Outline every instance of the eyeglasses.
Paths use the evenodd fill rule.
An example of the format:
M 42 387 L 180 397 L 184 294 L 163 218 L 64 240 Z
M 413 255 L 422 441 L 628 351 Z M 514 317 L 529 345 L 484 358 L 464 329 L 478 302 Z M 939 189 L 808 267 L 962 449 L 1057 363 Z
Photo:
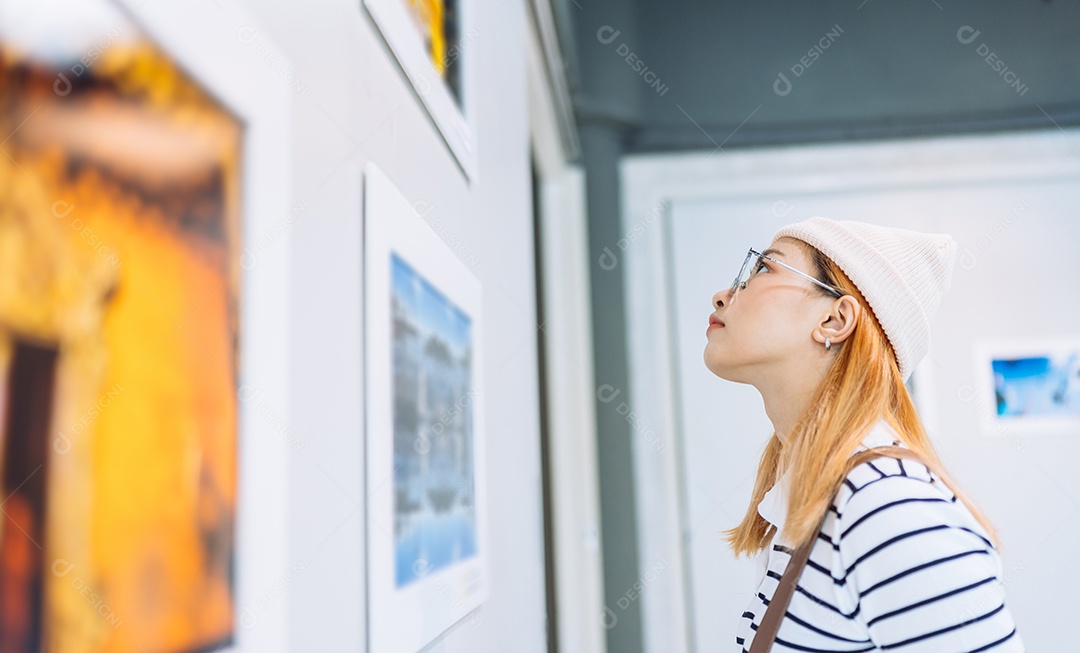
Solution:
M 739 290 L 745 289 L 748 283 L 760 270 L 763 265 L 760 261 L 762 258 L 798 274 L 807 279 L 838 297 L 842 297 L 844 293 L 837 288 L 827 284 L 785 263 L 750 248 L 738 275 L 731 285 L 731 291 L 733 295 Z

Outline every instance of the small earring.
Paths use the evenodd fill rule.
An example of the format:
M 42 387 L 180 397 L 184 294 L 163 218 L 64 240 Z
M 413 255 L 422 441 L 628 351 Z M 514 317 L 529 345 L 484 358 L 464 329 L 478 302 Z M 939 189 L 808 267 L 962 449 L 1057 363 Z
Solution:
M 831 342 L 830 338 L 827 337 L 825 340 L 825 346 L 826 350 L 827 350 L 831 349 Z

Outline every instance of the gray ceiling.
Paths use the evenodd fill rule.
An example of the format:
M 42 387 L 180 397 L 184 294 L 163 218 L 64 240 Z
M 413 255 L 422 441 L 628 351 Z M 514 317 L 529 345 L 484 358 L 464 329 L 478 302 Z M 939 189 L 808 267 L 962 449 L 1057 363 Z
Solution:
M 554 0 L 578 123 L 600 122 L 622 126 L 627 151 L 709 149 L 797 142 L 899 137 L 930 134 L 1015 129 L 1048 129 L 1080 124 L 1080 2 L 1033 0 L 1020 1 L 890 0 L 731 2 L 677 1 L 673 2 Z

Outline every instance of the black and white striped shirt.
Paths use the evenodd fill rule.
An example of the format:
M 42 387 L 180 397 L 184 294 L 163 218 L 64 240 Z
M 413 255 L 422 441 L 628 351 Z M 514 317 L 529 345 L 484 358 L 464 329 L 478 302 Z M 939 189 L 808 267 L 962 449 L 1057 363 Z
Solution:
M 983 527 L 940 479 L 919 462 L 883 457 L 862 463 L 851 471 L 831 506 L 780 627 L 772 651 L 895 651 L 899 653 L 1024 652 L 1024 646 L 1005 601 L 1002 562 Z M 740 618 L 734 651 L 747 651 L 794 549 L 776 535 L 759 558 L 760 581 L 754 596 Z M 759 514 L 781 529 L 784 520 L 786 474 L 758 505 Z M 869 431 L 855 451 L 882 445 L 906 446 L 883 419 Z

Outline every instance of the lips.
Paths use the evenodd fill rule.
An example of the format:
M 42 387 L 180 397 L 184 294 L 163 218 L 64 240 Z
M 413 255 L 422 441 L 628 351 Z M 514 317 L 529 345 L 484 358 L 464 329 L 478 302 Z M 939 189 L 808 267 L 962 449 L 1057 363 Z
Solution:
M 724 322 L 714 315 L 710 315 L 709 320 L 709 327 L 716 326 L 722 327 L 726 326 Z

